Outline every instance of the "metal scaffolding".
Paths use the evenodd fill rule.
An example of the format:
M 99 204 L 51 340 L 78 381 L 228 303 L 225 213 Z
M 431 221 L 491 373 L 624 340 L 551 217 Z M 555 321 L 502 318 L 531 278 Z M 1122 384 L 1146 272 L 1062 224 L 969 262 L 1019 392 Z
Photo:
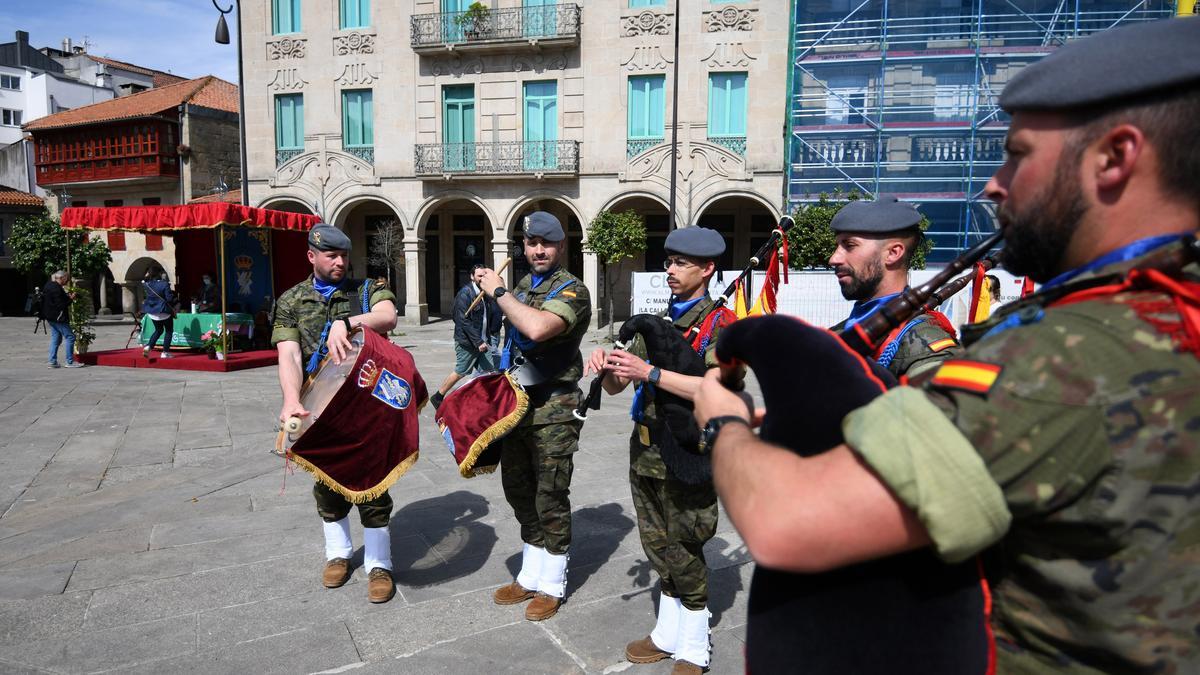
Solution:
M 1003 160 L 1008 118 L 997 105 L 998 94 L 1016 72 L 1069 40 L 1126 23 L 1164 19 L 1174 14 L 1174 0 L 1100 1 L 1066 0 L 796 0 L 793 17 L 792 70 L 789 83 L 787 201 L 794 206 L 834 192 L 891 193 L 918 204 L 933 224 L 928 232 L 935 244 L 931 262 L 946 261 L 994 229 L 994 213 L 981 191 Z

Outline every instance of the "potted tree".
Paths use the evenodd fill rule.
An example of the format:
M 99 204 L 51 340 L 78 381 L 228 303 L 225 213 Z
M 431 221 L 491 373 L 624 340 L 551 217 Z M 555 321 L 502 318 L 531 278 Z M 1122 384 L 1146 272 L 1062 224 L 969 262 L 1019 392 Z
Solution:
M 490 16 L 490 9 L 479 1 L 475 1 L 461 14 L 454 18 L 455 23 L 462 31 L 466 40 L 477 40 L 485 29 Z
M 96 337 L 93 325 L 92 298 L 90 293 L 87 289 L 73 285 L 66 289 L 68 293 L 75 294 L 69 309 L 68 323 L 75 337 L 75 352 L 79 354 L 85 354 Z

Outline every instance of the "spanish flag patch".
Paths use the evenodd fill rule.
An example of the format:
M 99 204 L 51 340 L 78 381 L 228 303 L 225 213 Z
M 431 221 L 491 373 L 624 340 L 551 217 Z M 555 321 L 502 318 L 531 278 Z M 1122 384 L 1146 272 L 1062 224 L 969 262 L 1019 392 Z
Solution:
M 573 291 L 567 290 L 563 290 L 558 294 L 571 298 L 577 298 L 577 293 Z
M 946 360 L 936 372 L 930 381 L 931 385 L 944 388 L 961 390 L 979 394 L 987 394 L 994 385 L 1003 369 L 1000 365 L 964 360 Z
M 952 338 L 945 338 L 933 342 L 928 345 L 931 351 L 936 353 L 956 345 L 958 343 Z

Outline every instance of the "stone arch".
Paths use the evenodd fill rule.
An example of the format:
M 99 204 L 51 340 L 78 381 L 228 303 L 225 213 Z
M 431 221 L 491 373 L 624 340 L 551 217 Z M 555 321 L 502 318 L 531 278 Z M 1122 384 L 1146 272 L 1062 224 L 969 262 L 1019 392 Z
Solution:
M 695 220 L 694 224 L 698 223 L 699 219 L 709 207 L 721 200 L 733 197 L 744 197 L 759 203 L 769 211 L 774 218 L 778 221 L 783 215 L 779 210 L 777 206 L 769 200 L 756 192 L 747 190 L 725 190 L 714 193 L 706 198 L 695 211 Z
M 418 211 L 408 235 L 409 248 L 418 262 L 418 269 L 408 271 L 410 280 L 417 274 L 423 287 L 422 298 L 430 314 L 447 314 L 452 307 L 453 298 L 458 289 L 469 281 L 470 271 L 474 264 L 494 265 L 493 239 L 498 227 L 495 215 L 489 203 L 477 194 L 464 190 L 457 189 L 440 192 L 426 200 Z
M 718 262 L 718 269 L 740 269 L 755 250 L 765 242 L 779 221 L 779 212 L 771 202 L 755 192 L 738 190 L 720 192 L 708 198 L 696 212 L 694 224 L 716 230 L 726 239 L 727 250 Z
M 296 195 L 275 193 L 263 199 L 258 205 L 258 208 L 262 208 L 295 213 L 314 214 L 313 208 L 303 197 Z
M 495 224 L 499 222 L 486 201 L 477 194 L 464 190 L 447 190 L 428 198 L 418 210 L 412 224 L 417 236 L 423 238 L 430 216 L 441 207 L 453 201 L 464 200 L 473 204 L 483 212 L 489 223 Z
M 505 224 L 505 230 L 510 247 L 509 254 L 514 261 L 510 267 L 512 281 L 518 280 L 528 272 L 528 265 L 525 260 L 521 242 L 522 236 L 521 222 L 524 216 L 536 210 L 544 210 L 556 216 L 563 225 L 567 236 L 567 243 L 565 267 L 571 273 L 585 280 L 583 242 L 585 233 L 584 222 L 578 209 L 565 195 L 544 191 L 540 191 L 525 196 L 510 209 Z

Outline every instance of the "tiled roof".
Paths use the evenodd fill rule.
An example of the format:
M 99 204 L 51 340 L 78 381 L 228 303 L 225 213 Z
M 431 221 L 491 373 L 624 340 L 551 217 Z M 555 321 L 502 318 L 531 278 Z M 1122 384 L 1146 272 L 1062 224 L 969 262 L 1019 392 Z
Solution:
M 192 199 L 187 203 L 192 204 L 210 203 L 221 202 L 239 204 L 241 203 L 241 190 L 240 188 L 227 191 L 222 199 L 220 194 L 216 193 Z
M 146 117 L 173 110 L 185 102 L 195 105 L 234 113 L 238 113 L 238 93 L 237 86 L 211 75 L 148 90 L 135 94 L 52 114 L 27 123 L 23 128 L 28 131 L 35 131 L 68 127 Z
M 87 57 L 96 62 L 120 69 L 144 75 L 152 76 L 155 88 L 187 80 L 187 78 L 182 77 L 161 71 L 144 67 L 113 59 L 88 54 Z M 160 77 L 162 80 L 160 84 Z
M 0 206 L 39 207 L 44 206 L 44 200 L 36 195 L 5 186 L 0 185 Z

